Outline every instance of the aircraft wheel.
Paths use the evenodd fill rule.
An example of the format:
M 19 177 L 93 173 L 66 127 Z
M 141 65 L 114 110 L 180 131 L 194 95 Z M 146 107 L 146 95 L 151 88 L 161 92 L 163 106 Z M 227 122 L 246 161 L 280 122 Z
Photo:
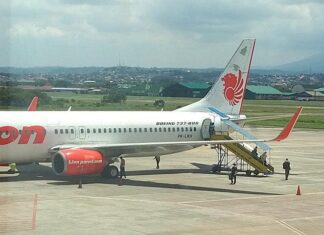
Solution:
M 251 170 L 247 170 L 246 173 L 247 176 L 251 176 L 252 171 Z
M 102 177 L 107 178 L 117 178 L 119 174 L 119 171 L 117 167 L 113 165 L 107 165 L 104 169 L 101 174 Z
M 254 170 L 254 175 L 256 175 L 256 177 L 259 173 L 259 171 L 258 170 Z

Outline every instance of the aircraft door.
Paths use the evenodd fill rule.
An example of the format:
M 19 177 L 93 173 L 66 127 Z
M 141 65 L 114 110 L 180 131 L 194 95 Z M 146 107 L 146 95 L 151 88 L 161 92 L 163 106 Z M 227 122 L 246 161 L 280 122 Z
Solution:
M 210 128 L 212 124 L 212 120 L 210 119 L 205 119 L 204 121 L 203 119 L 201 130 L 202 138 L 205 140 L 209 140 L 211 136 L 210 133 Z
M 86 137 L 86 128 L 85 127 L 81 127 L 80 125 L 79 130 L 79 138 L 81 139 L 85 139 Z
M 75 139 L 76 137 L 76 132 L 75 127 L 70 126 L 69 129 L 70 140 L 71 139 Z

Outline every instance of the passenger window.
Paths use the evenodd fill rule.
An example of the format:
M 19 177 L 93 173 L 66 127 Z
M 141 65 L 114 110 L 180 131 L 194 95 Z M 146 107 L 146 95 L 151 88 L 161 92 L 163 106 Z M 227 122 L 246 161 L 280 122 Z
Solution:
M 70 129 L 71 134 L 74 134 L 74 129 Z
M 114 133 L 118 132 L 117 131 L 117 129 L 115 128 L 113 128 Z
M 192 127 L 189 128 L 190 132 L 192 132 Z
M 87 133 L 89 134 L 90 133 L 90 129 L 87 129 Z
M 142 128 L 139 128 L 139 132 L 142 132 Z
M 194 127 L 194 131 L 196 131 L 196 127 Z
M 187 132 L 188 131 L 188 127 L 185 127 L 185 131 Z
M 58 130 L 56 128 L 55 130 L 55 134 L 58 134 Z M 19 130 L 19 131 L 21 135 L 21 130 Z
M 137 132 L 137 128 L 134 128 L 134 132 Z
M 132 131 L 131 127 L 130 129 L 129 127 L 129 133 L 133 132 Z
M 60 129 L 60 134 L 63 134 L 63 129 Z M 26 133 L 25 132 L 25 134 L 26 134 Z
M 122 131 L 122 129 L 120 128 L 118 128 L 118 132 L 121 133 Z
M 109 129 L 109 133 L 112 133 L 112 129 L 110 127 Z
M 178 128 L 177 126 L 177 132 L 181 131 L 180 130 L 179 126 Z
M 84 134 L 84 129 L 80 129 L 81 134 Z
M 157 128 L 154 128 L 154 131 L 157 132 Z
M 104 133 L 107 133 L 107 129 L 105 127 L 103 130 Z
M 124 128 L 124 133 L 128 132 L 127 131 L 127 128 Z
M 181 126 L 181 132 L 185 131 L 184 130 L 183 126 L 182 128 Z
M 144 128 L 144 132 L 147 132 L 147 128 Z
M 150 132 L 152 132 L 154 130 L 151 128 L 149 128 Z
M 93 133 L 96 133 L 96 129 L 94 127 L 93 129 Z
M 65 134 L 68 134 L 68 129 L 65 129 Z
M 101 133 L 101 128 L 99 128 L 98 131 L 98 133 Z
M 169 126 L 168 128 L 168 132 L 171 132 L 171 128 Z
M 163 131 L 166 132 L 166 128 L 164 126 Z
M 174 128 L 173 126 L 172 131 L 175 132 L 175 127 Z
M 160 126 L 159 131 L 160 132 L 162 132 L 162 128 Z

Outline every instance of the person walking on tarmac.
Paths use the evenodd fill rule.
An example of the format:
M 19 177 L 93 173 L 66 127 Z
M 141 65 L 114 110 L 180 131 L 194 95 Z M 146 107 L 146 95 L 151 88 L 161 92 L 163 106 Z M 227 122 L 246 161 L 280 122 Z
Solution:
M 122 157 L 120 157 L 120 179 L 122 179 L 123 174 L 126 179 L 125 168 L 125 159 Z
M 232 184 L 236 184 L 236 180 L 237 170 L 236 163 L 234 163 L 231 169 L 230 177 L 231 183 Z
M 159 169 L 160 157 L 161 156 L 155 156 L 154 158 L 156 161 L 156 169 Z
M 290 164 L 290 162 L 287 157 L 286 159 L 283 163 L 283 168 L 285 171 L 285 180 L 288 180 L 289 173 L 291 169 Z

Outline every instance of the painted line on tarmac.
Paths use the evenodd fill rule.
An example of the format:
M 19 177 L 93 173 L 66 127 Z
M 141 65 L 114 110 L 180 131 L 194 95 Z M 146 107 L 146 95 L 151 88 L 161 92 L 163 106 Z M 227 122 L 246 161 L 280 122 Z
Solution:
M 34 196 L 33 203 L 33 207 L 32 222 L 32 229 L 34 230 L 36 227 L 36 220 L 37 204 L 37 199 L 38 197 L 36 193 Z
M 324 214 L 323 216 L 310 216 L 295 218 L 280 220 L 283 221 L 291 221 L 306 220 L 310 220 L 324 218 Z
M 306 235 L 306 234 L 292 226 L 288 224 L 283 221 L 279 220 L 275 220 L 275 221 L 284 227 L 293 232 L 299 235 Z
M 207 200 L 195 201 L 185 201 L 180 203 L 183 203 L 185 204 L 196 203 L 215 202 L 228 201 L 241 200 L 258 199 L 269 198 L 282 197 L 291 196 L 295 196 L 295 194 L 286 194 L 282 195 L 271 195 L 267 196 L 249 197 L 234 198 L 216 199 Z M 324 194 L 324 192 L 316 192 L 314 193 L 305 193 L 301 195 L 309 195 Z

